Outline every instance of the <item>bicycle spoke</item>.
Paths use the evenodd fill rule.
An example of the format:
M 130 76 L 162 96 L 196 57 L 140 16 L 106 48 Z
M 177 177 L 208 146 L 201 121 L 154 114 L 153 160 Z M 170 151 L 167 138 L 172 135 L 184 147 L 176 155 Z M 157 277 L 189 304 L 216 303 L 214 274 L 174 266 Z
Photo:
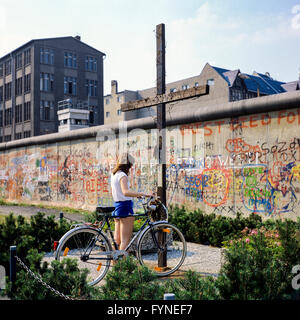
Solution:
M 111 255 L 111 246 L 104 236 L 95 229 L 89 228 L 82 228 L 78 228 L 70 231 L 60 243 L 56 257 L 58 260 L 66 255 L 67 257 L 76 259 L 80 269 L 86 269 L 90 272 L 88 276 L 90 286 L 98 283 L 106 274 L 110 265 Z
M 138 247 L 138 255 L 140 262 L 155 272 L 160 276 L 168 275 L 176 271 L 182 264 L 185 258 L 186 252 L 186 245 L 185 240 L 181 232 L 175 227 L 171 225 L 162 223 L 148 229 L 141 238 Z

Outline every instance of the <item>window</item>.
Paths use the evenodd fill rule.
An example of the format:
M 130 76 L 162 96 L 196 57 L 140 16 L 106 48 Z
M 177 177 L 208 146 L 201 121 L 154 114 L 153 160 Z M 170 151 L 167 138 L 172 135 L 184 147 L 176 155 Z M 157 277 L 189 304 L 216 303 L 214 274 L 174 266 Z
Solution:
M 106 112 L 106 118 L 110 117 L 110 112 Z
M 15 110 L 15 122 L 18 123 L 22 122 L 22 104 L 18 105 L 16 105 Z
M 64 77 L 64 94 L 68 94 L 77 95 L 77 78 L 71 77 Z
M 10 59 L 6 61 L 4 65 L 5 73 L 5 75 L 11 74 L 11 59 Z
M 40 120 L 53 120 L 53 116 L 54 112 L 53 113 L 54 106 L 54 102 L 52 101 L 41 100 L 40 103 Z
M 24 76 L 24 93 L 30 92 L 31 88 L 31 74 L 28 74 Z
M 97 59 L 93 57 L 89 56 L 86 56 L 85 61 L 85 70 L 88 71 L 97 72 Z
M 11 135 L 5 135 L 4 138 L 5 143 L 6 142 L 11 141 Z
M 54 51 L 52 49 L 44 48 L 40 48 L 40 63 L 45 64 L 53 65 L 54 63 Z
M 214 85 L 214 79 L 208 79 L 207 81 L 207 85 L 211 86 Z
M 197 82 L 196 81 L 194 86 L 196 87 L 199 87 L 199 83 Z
M 122 113 L 121 109 L 118 109 L 117 111 L 117 115 L 120 116 Z
M 25 102 L 24 105 L 24 121 L 30 120 L 31 118 L 31 102 Z M 25 131 L 24 133 L 24 138 L 25 136 Z
M 17 96 L 22 95 L 22 77 L 21 77 L 15 80 L 15 95 Z
M 24 64 L 25 66 L 31 63 L 31 50 L 30 48 L 24 51 Z
M 22 66 L 22 53 L 18 54 L 15 58 L 15 68 L 16 70 L 21 68 Z
M 3 100 L 3 86 L 0 86 L 0 102 L 4 101 Z
M 4 123 L 5 127 L 7 125 L 11 125 L 12 123 L 12 110 L 13 109 L 9 108 L 5 110 L 4 115 Z
M 118 96 L 117 101 L 117 102 L 121 103 L 119 102 L 122 102 L 122 96 Z
M 94 124 L 94 111 L 90 111 L 89 118 L 89 122 L 90 124 Z
M 97 85 L 98 81 L 96 80 L 88 80 L 87 78 L 86 83 L 86 95 L 90 97 L 97 97 Z
M 108 98 L 106 98 L 105 101 L 106 104 L 109 104 L 110 103 L 110 99 Z
M 185 84 L 183 85 L 182 86 L 182 90 L 185 90 L 189 88 L 189 85 Z
M 10 100 L 11 98 L 11 82 L 7 83 L 4 86 L 4 99 L 6 100 Z
M 24 131 L 24 138 L 27 138 L 31 136 L 31 131 Z
M 0 77 L 3 77 L 3 65 L 1 62 L 0 67 Z
M 74 53 L 69 52 L 65 52 L 64 55 L 64 66 L 66 67 L 73 68 L 77 68 L 77 55 Z
M 178 90 L 175 88 L 171 88 L 170 90 L 171 94 L 172 92 L 176 92 Z
M 19 140 L 22 139 L 22 132 L 18 133 L 16 133 L 15 136 L 15 140 Z
M 49 92 L 53 92 L 54 88 L 54 76 L 53 74 L 45 73 L 40 73 L 40 90 L 42 91 Z

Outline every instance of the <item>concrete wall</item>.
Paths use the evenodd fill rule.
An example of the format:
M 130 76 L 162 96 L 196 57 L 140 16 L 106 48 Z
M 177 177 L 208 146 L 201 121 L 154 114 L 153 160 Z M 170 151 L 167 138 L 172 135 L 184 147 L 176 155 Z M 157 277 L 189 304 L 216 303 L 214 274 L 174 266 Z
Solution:
M 214 108 L 215 115 L 202 108 L 191 114 L 173 114 L 171 120 L 168 115 L 167 146 L 167 194 L 168 204 L 184 205 L 191 209 L 201 208 L 208 213 L 212 212 L 232 217 L 238 212 L 249 214 L 255 212 L 263 217 L 279 217 L 295 219 L 300 216 L 300 95 L 296 92 L 230 103 Z M 110 172 L 115 163 L 116 150 L 127 144 L 129 151 L 137 160 L 129 178 L 132 188 L 141 191 L 155 191 L 157 174 L 156 145 L 156 133 L 154 120 L 149 118 L 127 121 L 128 135 L 124 136 L 124 130 L 117 126 L 100 126 L 67 133 L 46 135 L 0 145 L 0 196 L 8 200 L 32 203 L 42 203 L 92 209 L 97 205 L 111 205 Z M 138 208 L 140 204 L 137 200 L 134 207 Z M 188 103 L 197 104 L 197 100 Z

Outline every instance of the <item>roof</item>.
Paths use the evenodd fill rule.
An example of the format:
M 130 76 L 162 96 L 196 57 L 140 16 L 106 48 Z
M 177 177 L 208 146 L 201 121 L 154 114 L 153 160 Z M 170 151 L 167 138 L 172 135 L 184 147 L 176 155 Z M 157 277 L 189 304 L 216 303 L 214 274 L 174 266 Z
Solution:
M 285 83 L 273 79 L 268 75 L 255 72 L 253 75 L 243 74 L 243 80 L 246 87 L 248 91 L 257 92 L 259 88 L 259 93 L 268 95 L 273 94 L 287 92 L 283 86 Z M 240 73 L 240 70 L 233 70 L 233 71 L 226 69 L 212 66 L 226 81 L 230 87 L 233 85 L 236 78 Z
M 72 39 L 75 41 L 78 41 L 84 45 L 92 49 L 105 56 L 106 55 L 102 52 L 96 49 L 76 38 L 71 36 L 67 36 L 63 37 L 57 37 L 47 38 L 33 39 L 27 42 L 19 47 L 15 49 L 9 53 L 1 57 L 0 58 L 1 59 L 3 59 L 20 50 L 21 49 L 31 45 L 35 42 L 53 40 Z
M 285 90 L 289 92 L 289 91 L 293 91 L 300 90 L 300 80 L 296 81 L 294 81 L 283 84 L 282 86 Z

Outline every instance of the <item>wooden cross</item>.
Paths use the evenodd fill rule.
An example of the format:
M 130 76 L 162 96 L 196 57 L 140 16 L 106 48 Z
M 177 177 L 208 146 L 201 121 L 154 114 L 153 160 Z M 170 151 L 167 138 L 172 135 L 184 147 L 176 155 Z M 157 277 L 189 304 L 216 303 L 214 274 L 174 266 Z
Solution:
M 157 93 L 155 97 L 149 97 L 145 99 L 126 102 L 121 105 L 121 111 L 124 112 L 135 110 L 148 107 L 157 106 L 157 127 L 158 131 L 159 159 L 159 170 L 157 194 L 160 198 L 162 202 L 166 205 L 166 178 L 165 174 L 166 170 L 166 158 L 165 153 L 166 149 L 165 142 L 165 130 L 166 125 L 165 108 L 165 104 L 181 100 L 208 94 L 209 92 L 209 86 L 207 85 L 195 87 L 188 89 L 174 92 L 166 93 L 165 72 L 165 24 L 160 24 L 156 26 L 156 47 L 157 55 L 156 61 L 157 75 Z
M 169 103 L 194 97 L 208 94 L 209 89 L 208 85 L 195 87 L 185 90 L 173 92 L 166 94 L 165 71 L 165 24 L 156 25 L 156 46 L 157 56 L 156 60 L 157 78 L 157 83 L 156 96 L 147 98 L 143 100 L 130 101 L 121 105 L 121 111 L 125 112 L 139 109 L 153 106 L 157 106 L 157 118 L 158 140 L 158 151 L 159 149 L 158 157 L 159 161 L 158 172 L 157 191 L 157 195 L 166 207 L 166 139 L 165 134 L 166 122 L 165 107 L 166 103 Z M 158 259 L 158 267 L 164 270 L 167 266 L 167 259 L 166 252 L 159 252 Z M 158 233 L 158 240 L 162 249 L 165 245 L 165 235 L 162 231 Z

